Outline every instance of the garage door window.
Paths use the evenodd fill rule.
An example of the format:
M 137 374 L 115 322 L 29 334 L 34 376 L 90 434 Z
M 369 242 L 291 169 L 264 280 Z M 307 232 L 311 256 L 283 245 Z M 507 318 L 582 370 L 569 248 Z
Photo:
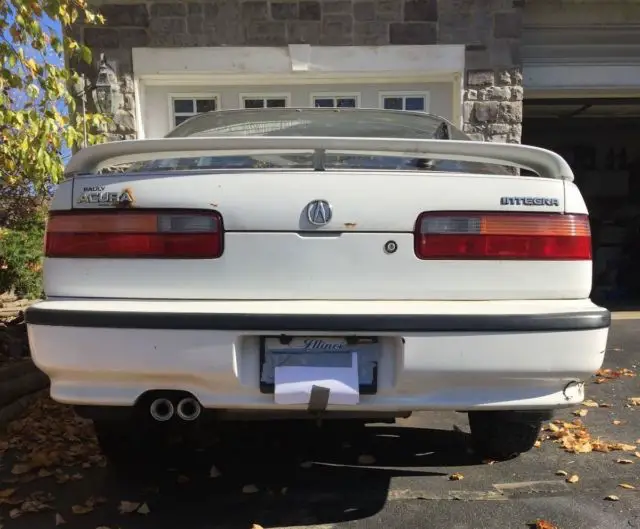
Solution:
M 172 97 L 171 105 L 172 107 L 172 120 L 173 126 L 176 126 L 193 116 L 203 113 L 217 110 L 218 106 L 217 97 L 207 96 L 209 97 Z
M 249 95 L 242 95 L 241 100 L 242 108 L 248 109 L 265 108 L 284 108 L 288 106 L 289 97 L 285 95 L 271 96 Z
M 312 103 L 314 107 L 325 108 L 354 108 L 358 106 L 358 96 L 354 94 L 341 95 L 325 94 L 312 95 Z
M 385 109 L 413 111 L 428 111 L 428 95 L 423 93 L 403 93 L 399 94 L 381 94 L 381 107 Z

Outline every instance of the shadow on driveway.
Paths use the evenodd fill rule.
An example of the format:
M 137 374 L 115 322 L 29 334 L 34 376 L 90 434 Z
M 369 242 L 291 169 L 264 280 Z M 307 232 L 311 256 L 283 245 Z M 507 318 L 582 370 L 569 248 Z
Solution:
M 14 520 L 5 518 L 5 529 L 52 527 L 56 511 L 67 521 L 64 527 L 94 529 L 98 527 L 129 529 L 139 528 L 170 529 L 214 528 L 247 529 L 256 524 L 265 527 L 289 527 L 337 523 L 370 517 L 381 511 L 386 504 L 392 478 L 409 476 L 426 478 L 425 489 L 434 481 L 451 488 L 442 467 L 481 464 L 468 450 L 468 434 L 455 430 L 448 431 L 394 426 L 370 426 L 363 430 L 354 430 L 341 426 L 319 429 L 312 424 L 306 425 L 270 422 L 249 424 L 227 432 L 210 446 L 197 448 L 182 446 L 151 468 L 140 469 L 135 480 L 118 476 L 109 468 L 77 469 L 85 478 L 61 486 L 47 477 L 23 486 L 25 491 L 42 490 L 53 494 L 52 511 L 24 514 Z M 118 512 L 122 501 L 145 505 L 140 511 L 150 510 L 147 514 Z M 86 514 L 73 514 L 72 505 L 83 505 L 88 501 L 93 508 Z M 440 467 L 438 472 L 425 471 L 430 467 Z M 218 476 L 211 478 L 212 464 Z M 64 470 L 71 475 L 75 470 Z

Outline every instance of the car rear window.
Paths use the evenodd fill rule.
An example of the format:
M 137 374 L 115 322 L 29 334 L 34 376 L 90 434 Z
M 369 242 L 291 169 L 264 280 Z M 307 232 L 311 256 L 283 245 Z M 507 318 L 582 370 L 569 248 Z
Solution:
M 166 138 L 268 136 L 289 136 L 355 138 L 434 139 L 468 141 L 472 139 L 443 118 L 428 113 L 369 109 L 274 108 L 210 112 L 196 116 L 182 123 L 168 134 Z M 158 158 L 134 163 L 127 172 L 168 171 L 222 169 L 297 169 L 313 167 L 312 154 L 284 153 L 263 155 L 205 156 L 177 158 Z M 449 160 L 430 160 L 422 158 L 383 155 L 379 156 L 327 153 L 324 165 L 325 169 L 418 170 L 499 174 L 511 173 L 505 166 L 485 163 Z

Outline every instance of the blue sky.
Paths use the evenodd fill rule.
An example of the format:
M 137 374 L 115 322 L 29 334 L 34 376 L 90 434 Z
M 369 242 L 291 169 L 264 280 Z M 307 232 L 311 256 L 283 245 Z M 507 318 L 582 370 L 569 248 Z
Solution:
M 41 53 L 34 50 L 28 46 L 24 46 L 24 52 L 27 57 L 33 57 L 36 61 L 40 63 L 45 61 L 58 66 L 63 66 L 64 59 L 50 49 L 49 52 Z M 44 14 L 41 20 L 42 27 L 46 29 L 48 33 L 62 38 L 61 24 L 57 21 L 52 19 Z M 66 114 L 67 110 L 65 103 L 61 103 L 58 107 L 61 113 Z M 66 160 L 70 155 L 70 149 L 63 149 L 62 155 Z M 10 41 L 13 41 L 8 31 L 5 31 L 5 38 Z M 7 17 L 10 24 L 13 20 L 13 14 L 11 14 Z

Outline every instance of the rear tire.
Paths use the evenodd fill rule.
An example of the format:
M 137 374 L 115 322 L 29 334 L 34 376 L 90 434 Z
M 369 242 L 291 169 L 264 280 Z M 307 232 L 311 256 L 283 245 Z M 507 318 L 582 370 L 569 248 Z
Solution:
M 508 460 L 532 449 L 540 434 L 543 421 L 550 417 L 549 413 L 494 411 L 468 412 L 469 424 L 473 443 L 477 453 L 483 457 L 498 461 Z
M 94 429 L 100 448 L 108 463 L 108 467 L 113 471 L 116 477 L 129 479 L 142 476 L 154 468 L 164 468 L 167 463 L 167 457 L 169 450 L 168 436 L 166 431 L 162 431 L 158 428 L 152 428 L 132 420 L 119 421 L 107 420 L 94 420 Z

